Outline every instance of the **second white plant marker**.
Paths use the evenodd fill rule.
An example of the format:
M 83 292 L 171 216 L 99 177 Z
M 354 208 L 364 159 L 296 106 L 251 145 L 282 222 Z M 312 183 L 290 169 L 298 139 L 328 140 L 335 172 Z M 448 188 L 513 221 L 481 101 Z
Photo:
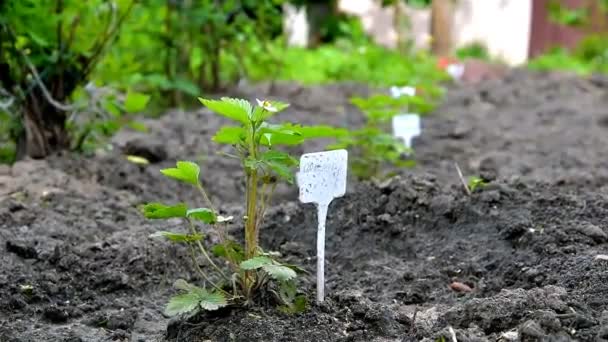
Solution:
M 310 153 L 302 155 L 300 161 L 300 170 L 297 176 L 299 191 L 299 200 L 304 203 L 316 203 L 318 212 L 317 249 L 317 302 L 324 302 L 324 285 L 325 281 L 324 276 L 325 250 L 325 226 L 327 215 L 328 207 L 333 199 L 344 195 L 346 191 L 346 182 L 348 158 L 348 152 L 344 149 L 324 152 Z
M 411 148 L 413 138 L 421 134 L 421 127 L 420 116 L 416 114 L 402 114 L 394 116 L 392 119 L 393 133 L 394 136 L 403 140 L 406 147 Z

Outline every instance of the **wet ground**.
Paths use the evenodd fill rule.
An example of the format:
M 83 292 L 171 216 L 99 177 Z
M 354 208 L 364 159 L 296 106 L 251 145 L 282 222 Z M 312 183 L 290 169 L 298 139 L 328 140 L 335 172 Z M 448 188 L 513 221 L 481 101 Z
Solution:
M 183 158 L 202 163 L 202 178 L 223 212 L 237 217 L 242 211 L 242 177 L 237 165 L 214 154 L 218 147 L 208 141 L 216 128 L 224 123 L 206 111 L 169 113 L 161 119 L 147 121 L 151 133 L 122 132 L 114 138 L 114 151 L 92 157 L 61 155 L 45 161 L 23 161 L 0 172 L 0 341 L 434 341 L 438 340 L 479 341 L 514 340 L 535 341 L 608 341 L 608 234 L 608 80 L 597 76 L 590 79 L 513 71 L 503 80 L 487 81 L 475 86 L 450 89 L 442 107 L 423 121 L 423 134 L 414 144 L 418 166 L 384 182 L 351 183 L 347 195 L 332 204 L 328 225 L 326 269 L 328 300 L 300 315 L 287 315 L 270 308 L 246 311 L 237 309 L 223 311 L 187 322 L 165 318 L 161 311 L 173 291 L 170 284 L 179 277 L 197 282 L 183 249 L 147 237 L 157 230 L 177 229 L 179 223 L 149 221 L 142 218 L 136 206 L 147 201 L 198 201 L 195 193 L 162 177 L 157 171 Z M 305 123 L 324 123 L 353 128 L 362 120 L 348 103 L 349 96 L 370 93 L 365 86 L 345 85 L 304 88 L 289 83 L 272 86 L 263 85 L 239 90 L 240 95 L 251 97 L 277 97 L 293 104 L 282 118 Z M 294 188 L 282 187 L 263 231 L 263 247 L 280 252 L 289 260 L 314 271 L 316 213 L 313 207 L 299 204 Z M 453 164 L 457 163 L 466 176 L 479 175 L 491 182 L 487 186 L 467 196 Z M 149 167 L 127 163 L 121 151 L 145 156 L 153 162 Z M 302 280 L 301 288 L 313 295 L 314 279 L 310 276 Z M 321 150 L 324 142 L 308 144 L 299 152 Z

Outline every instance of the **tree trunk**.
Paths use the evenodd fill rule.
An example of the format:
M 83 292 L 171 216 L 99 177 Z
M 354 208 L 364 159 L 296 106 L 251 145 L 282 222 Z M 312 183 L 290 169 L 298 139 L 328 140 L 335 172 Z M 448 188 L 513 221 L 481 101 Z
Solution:
M 335 13 L 336 9 L 336 5 L 333 0 L 327 2 L 309 3 L 306 8 L 306 13 L 309 27 L 308 44 L 309 47 L 314 47 L 318 46 L 321 42 L 322 34 L 321 29 L 323 25 L 329 16 Z
M 24 129 L 22 135 L 18 140 L 17 155 L 18 160 L 27 155 L 32 158 L 44 158 L 57 151 L 69 148 L 69 136 L 65 126 L 66 114 L 47 102 L 39 91 L 33 91 L 27 98 L 27 102 L 24 107 L 23 120 Z
M 431 17 L 432 52 L 439 56 L 449 56 L 451 52 L 452 36 L 452 24 L 453 0 L 432 0 Z

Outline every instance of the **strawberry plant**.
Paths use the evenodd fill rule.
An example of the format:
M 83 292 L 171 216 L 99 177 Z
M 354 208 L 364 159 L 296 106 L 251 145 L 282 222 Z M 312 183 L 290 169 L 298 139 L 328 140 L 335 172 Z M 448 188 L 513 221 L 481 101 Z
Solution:
M 350 168 L 358 179 L 369 179 L 375 177 L 381 177 L 380 173 L 383 167 L 387 164 L 399 167 L 410 167 L 416 164 L 412 158 L 413 151 L 404 145 L 403 141 L 386 132 L 386 127 L 391 121 L 394 116 L 409 111 L 421 114 L 429 112 L 434 109 L 434 105 L 428 100 L 420 96 L 403 96 L 396 98 L 381 94 L 377 94 L 367 98 L 353 97 L 351 101 L 364 115 L 366 120 L 364 126 L 339 137 L 337 143 L 330 146 L 330 148 L 341 149 L 347 149 L 351 151 Z
M 301 310 L 305 304 L 304 298 L 297 295 L 295 280 L 299 268 L 280 262 L 273 253 L 264 251 L 259 245 L 260 230 L 278 180 L 294 183 L 292 169 L 298 164 L 298 160 L 278 148 L 282 146 L 298 145 L 309 139 L 320 137 L 331 137 L 344 134 L 342 130 L 325 126 L 305 127 L 292 123 L 272 124 L 267 122 L 272 116 L 288 107 L 286 103 L 270 101 L 258 101 L 257 107 L 242 99 L 223 98 L 219 100 L 200 99 L 203 105 L 212 111 L 237 123 L 222 127 L 213 138 L 216 143 L 232 145 L 235 153 L 226 154 L 227 158 L 237 158 L 243 168 L 246 180 L 244 228 L 244 245 L 228 237 L 225 232 L 225 224 L 234 218 L 219 216 L 216 205 L 211 201 L 199 176 L 201 170 L 197 164 L 187 161 L 178 161 L 175 168 L 164 169 L 160 172 L 167 177 L 187 184 L 198 189 L 206 207 L 192 208 L 183 203 L 174 204 L 148 203 L 143 208 L 145 217 L 152 219 L 181 218 L 186 222 L 187 232 L 158 232 L 152 235 L 185 245 L 189 251 L 195 270 L 204 281 L 203 286 L 197 286 L 182 280 L 176 281 L 176 286 L 182 293 L 172 298 L 165 311 L 169 315 L 185 314 L 191 315 L 203 310 L 212 310 L 231 304 L 251 305 L 261 298 L 272 298 L 287 311 Z M 207 226 L 218 236 L 219 243 L 208 246 L 203 232 L 198 228 L 200 224 Z M 206 267 L 199 266 L 198 256 L 205 260 Z

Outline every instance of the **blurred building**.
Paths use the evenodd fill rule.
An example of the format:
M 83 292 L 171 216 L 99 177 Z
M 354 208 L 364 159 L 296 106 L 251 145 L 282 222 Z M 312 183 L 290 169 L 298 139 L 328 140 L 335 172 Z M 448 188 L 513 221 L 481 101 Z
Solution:
M 452 50 L 474 43 L 480 43 L 486 47 L 492 56 L 513 65 L 524 63 L 530 58 L 538 55 L 557 45 L 567 47 L 574 47 L 588 31 L 562 26 L 549 22 L 547 7 L 549 0 L 438 0 L 449 4 L 450 22 L 448 39 Z M 341 11 L 359 16 L 366 31 L 380 44 L 390 47 L 396 47 L 400 38 L 410 40 L 416 48 L 429 48 L 431 40 L 431 10 L 410 8 L 402 4 L 399 11 L 401 15 L 406 17 L 408 22 L 407 28 L 395 25 L 395 7 L 382 7 L 379 0 L 339 0 L 338 7 Z M 295 45 L 305 45 L 307 28 L 304 11 L 288 10 L 287 15 L 298 28 L 289 30 L 290 41 Z M 603 30 L 607 28 L 605 15 L 599 14 L 600 10 L 592 10 L 592 30 Z M 564 5 L 574 8 L 588 4 L 587 0 L 561 0 Z

